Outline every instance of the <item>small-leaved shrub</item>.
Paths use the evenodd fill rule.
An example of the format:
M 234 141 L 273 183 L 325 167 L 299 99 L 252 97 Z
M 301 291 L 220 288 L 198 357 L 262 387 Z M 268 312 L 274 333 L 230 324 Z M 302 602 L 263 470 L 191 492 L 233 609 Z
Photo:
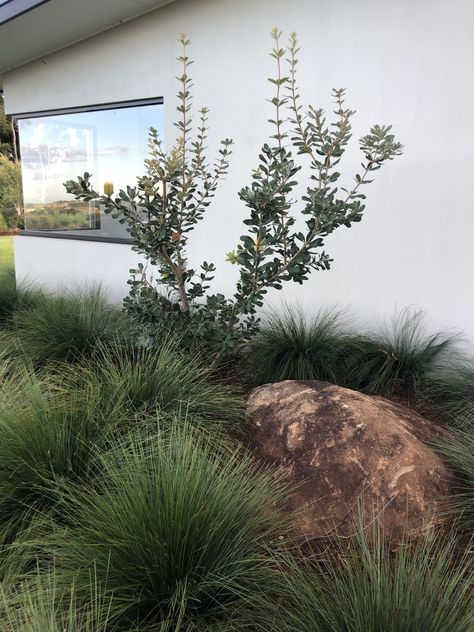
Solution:
M 114 197 L 109 192 L 102 194 L 94 187 L 89 173 L 65 183 L 66 190 L 78 200 L 100 203 L 105 212 L 127 225 L 135 250 L 143 255 L 150 268 L 141 263 L 132 273 L 130 294 L 125 300 L 126 310 L 144 326 L 163 320 L 174 321 L 188 334 L 186 341 L 190 348 L 207 343 L 213 350 L 215 367 L 225 356 L 232 356 L 243 338 L 249 338 L 258 330 L 258 313 L 269 290 L 280 290 L 286 282 L 304 283 L 313 271 L 330 269 L 332 258 L 324 249 L 326 237 L 339 228 L 361 221 L 365 207 L 363 188 L 372 181 L 377 170 L 402 153 L 403 148 L 391 132 L 391 126 L 375 125 L 358 141 L 362 157 L 361 167 L 349 189 L 338 188 L 341 160 L 352 137 L 351 118 L 356 113 L 345 106 L 345 89 L 333 90 L 334 116 L 330 122 L 322 109 L 302 105 L 297 76 L 299 47 L 296 34 L 291 33 L 287 47 L 281 46 L 281 31 L 276 28 L 271 31 L 274 44 L 271 55 L 275 62 L 275 76 L 269 79 L 273 90 L 274 115 L 270 121 L 274 132 L 259 152 L 257 169 L 253 171 L 251 183 L 240 190 L 239 196 L 249 212 L 244 222 L 246 229 L 235 249 L 227 254 L 227 261 L 237 266 L 239 274 L 234 294 L 230 298 L 211 290 L 216 266 L 204 260 L 198 268 L 189 267 L 188 249 L 191 232 L 203 218 L 220 182 L 228 171 L 232 140 L 223 140 L 214 161 L 207 156 L 208 110 L 202 107 L 197 126 L 193 124 L 191 64 L 187 50 L 190 42 L 184 34 L 180 38 L 181 46 L 178 103 L 178 138 L 167 152 L 156 129 L 151 128 L 149 136 L 150 158 L 145 161 L 146 173 Z M 304 191 L 299 199 L 297 185 L 305 160 L 311 175 L 301 177 Z

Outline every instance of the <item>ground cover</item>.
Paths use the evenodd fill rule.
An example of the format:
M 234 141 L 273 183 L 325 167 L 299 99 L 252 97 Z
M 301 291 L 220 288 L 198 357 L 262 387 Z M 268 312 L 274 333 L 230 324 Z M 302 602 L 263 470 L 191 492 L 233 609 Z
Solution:
M 285 631 L 344 632 L 417 630 L 471 632 L 474 570 L 469 550 L 474 492 L 469 409 L 474 403 L 469 364 L 448 336 L 424 334 L 420 319 L 404 315 L 382 332 L 357 332 L 354 324 L 331 311 L 306 324 L 295 313 L 264 323 L 260 338 L 245 344 L 232 363 L 211 372 L 202 352 L 190 353 L 176 335 L 162 333 L 151 345 L 124 314 L 109 305 L 98 288 L 51 296 L 32 288 L 17 288 L 6 275 L 0 284 L 0 385 L 0 582 L 0 623 L 3 630 L 28 632 L 44 630 L 166 632 Z M 456 524 L 445 533 L 430 534 L 393 548 L 380 532 L 368 536 L 378 523 L 355 525 L 353 538 L 335 536 L 302 548 L 284 502 L 289 483 L 247 449 L 250 428 L 245 418 L 245 392 L 264 379 L 353 379 L 355 366 L 368 349 L 373 360 L 364 367 L 363 390 L 399 397 L 404 389 L 406 401 L 430 401 L 450 435 L 438 448 L 459 481 L 445 509 Z M 365 344 L 346 344 L 350 337 Z

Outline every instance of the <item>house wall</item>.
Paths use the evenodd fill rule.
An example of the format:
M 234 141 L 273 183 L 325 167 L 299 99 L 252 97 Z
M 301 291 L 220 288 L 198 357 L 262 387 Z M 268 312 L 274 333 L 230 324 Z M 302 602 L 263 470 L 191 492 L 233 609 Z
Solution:
M 62 289 L 72 290 L 85 284 L 100 285 L 107 294 L 108 300 L 119 305 L 129 290 L 127 283 L 130 269 L 135 268 L 140 258 L 129 247 L 122 244 L 46 238 L 20 235 L 14 237 L 15 270 L 18 280 L 32 284 L 38 284 L 51 290 Z
M 196 103 L 211 107 L 211 147 L 221 137 L 232 136 L 236 142 L 230 173 L 192 241 L 191 261 L 212 260 L 218 265 L 214 289 L 232 293 L 236 270 L 225 261 L 225 253 L 236 246 L 245 211 L 236 192 L 248 182 L 260 148 L 269 133 L 271 87 L 265 79 L 273 74 L 268 31 L 274 24 L 298 32 L 301 46 L 300 83 L 304 101 L 331 109 L 330 88 L 346 86 L 349 106 L 358 111 L 353 123 L 355 139 L 365 133 L 373 122 L 390 123 L 406 147 L 404 156 L 383 168 L 368 191 L 367 211 L 362 223 L 348 230 L 343 228 L 326 241 L 335 261 L 331 271 L 315 273 L 304 286 L 290 286 L 269 298 L 272 306 L 297 299 L 308 312 L 333 303 L 350 307 L 364 324 L 389 316 L 397 309 L 409 306 L 427 310 L 430 328 L 459 329 L 474 343 L 474 217 L 471 188 L 474 165 L 474 85 L 470 79 L 474 65 L 474 4 L 469 0 L 396 0 L 193 0 L 180 0 L 162 9 L 7 74 L 4 83 L 7 110 L 12 113 L 156 96 L 164 96 L 167 140 L 172 140 L 177 68 L 173 58 L 179 53 L 175 35 L 185 30 L 191 37 Z M 124 292 L 124 274 L 138 258 L 128 247 L 25 237 L 16 238 L 16 262 L 19 279 L 34 276 L 48 286 L 101 278 L 117 299 Z M 355 146 L 345 157 L 344 173 L 355 173 L 360 157 Z

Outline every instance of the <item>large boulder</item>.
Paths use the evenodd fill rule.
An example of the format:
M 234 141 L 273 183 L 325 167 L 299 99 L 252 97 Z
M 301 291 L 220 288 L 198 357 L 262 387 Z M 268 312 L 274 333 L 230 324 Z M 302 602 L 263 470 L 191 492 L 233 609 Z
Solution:
M 416 536 L 440 520 L 438 510 L 441 499 L 448 493 L 449 472 L 428 443 L 444 432 L 440 427 L 407 408 L 379 397 L 373 397 L 327 383 L 314 381 L 287 381 L 259 387 L 250 392 L 247 415 L 252 424 L 251 445 L 261 459 L 273 463 L 295 486 L 288 499 L 288 507 L 295 511 L 296 526 L 306 539 L 327 536 L 336 530 L 346 532 L 354 523 L 354 518 L 363 510 L 366 523 L 379 516 L 384 535 L 398 541 L 403 535 Z

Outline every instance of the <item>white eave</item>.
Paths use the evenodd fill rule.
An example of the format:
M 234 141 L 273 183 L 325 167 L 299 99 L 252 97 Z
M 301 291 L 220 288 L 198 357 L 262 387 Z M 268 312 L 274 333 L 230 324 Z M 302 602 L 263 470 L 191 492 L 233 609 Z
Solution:
M 2 84 L 1 76 L 12 69 L 52 53 L 175 1 L 176 0 L 4 0 L 0 2 L 0 89 Z

